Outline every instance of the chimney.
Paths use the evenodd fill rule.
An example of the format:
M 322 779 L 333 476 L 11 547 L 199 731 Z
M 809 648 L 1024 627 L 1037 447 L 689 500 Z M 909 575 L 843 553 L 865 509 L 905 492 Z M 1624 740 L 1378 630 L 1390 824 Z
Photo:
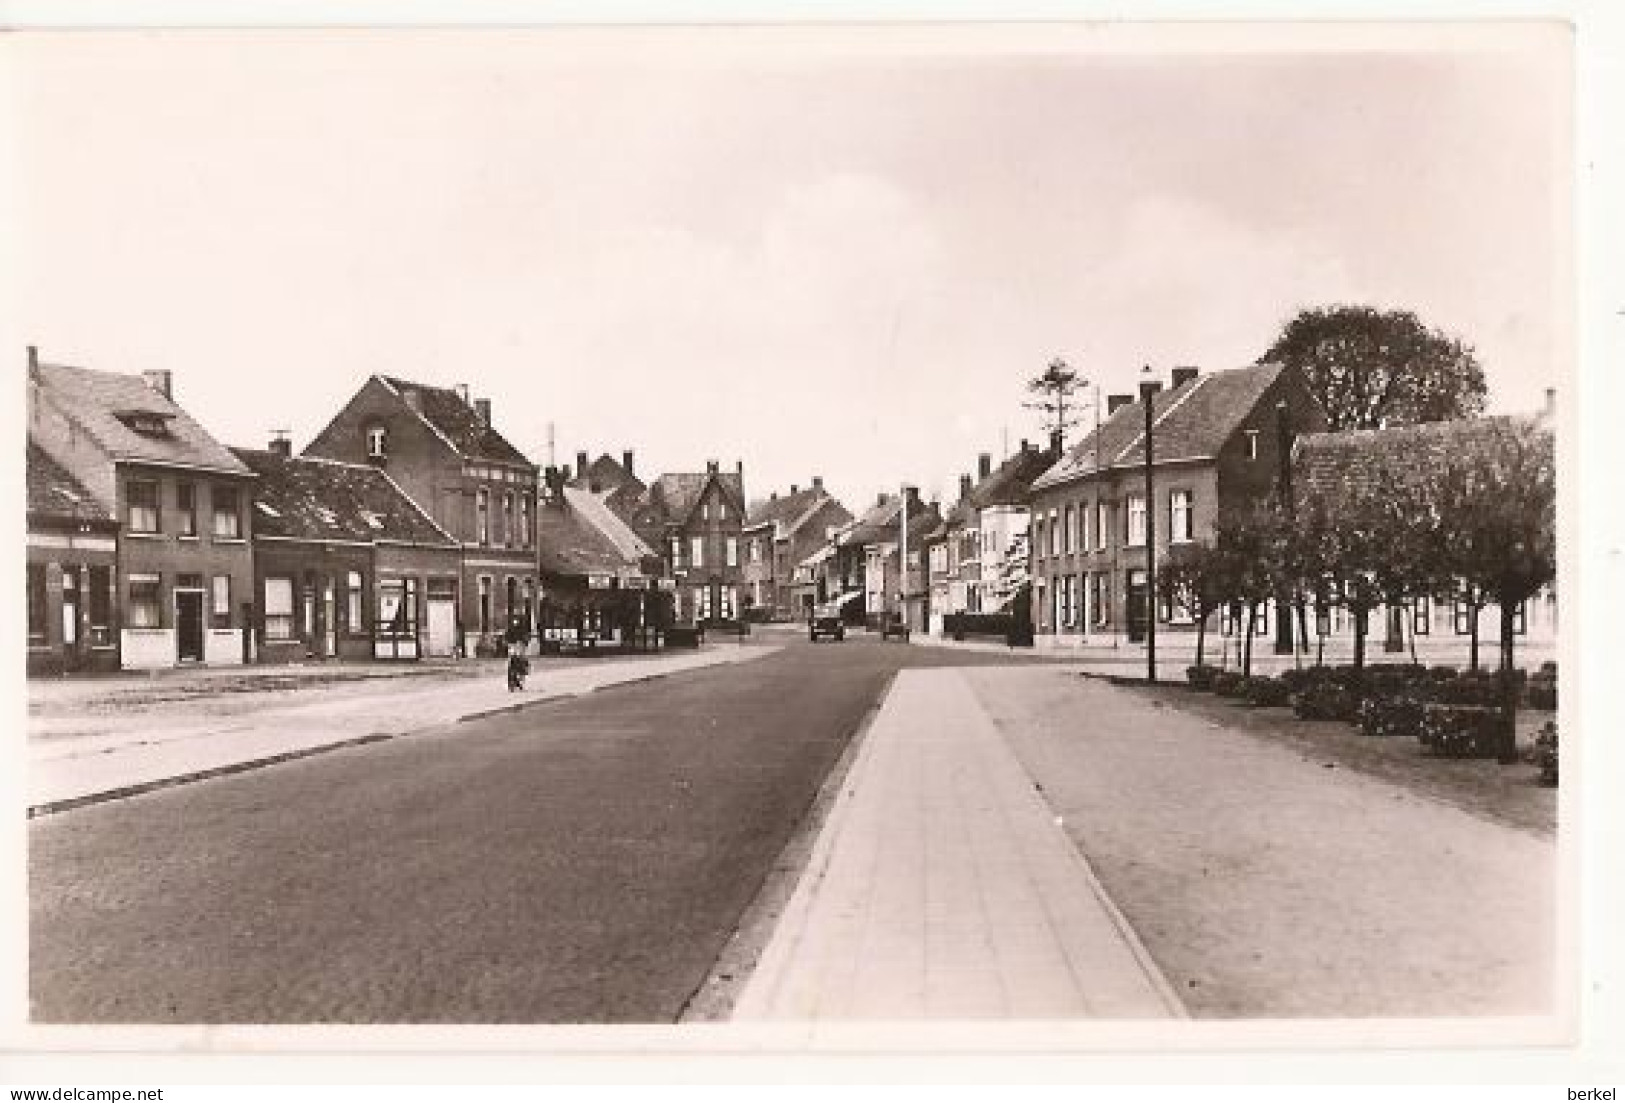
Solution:
M 1195 380 L 1199 374 L 1199 368 L 1192 366 L 1180 366 L 1172 369 L 1171 376 L 1171 389 L 1176 389 L 1186 383 Z
M 905 496 L 907 504 L 911 511 L 917 510 L 920 505 L 919 490 L 917 486 L 910 485 L 904 488 Z
M 1029 449 L 1029 441 L 1025 438 L 1020 439 L 1020 453 L 1025 454 Z
M 979 455 L 978 464 L 978 476 L 979 480 L 988 478 L 991 473 L 991 454 L 984 452 Z
M 1134 402 L 1134 396 L 1125 394 L 1110 394 L 1107 399 L 1107 410 L 1108 416 L 1114 414 L 1121 408 Z
M 719 463 L 715 460 L 707 461 L 707 473 L 714 475 L 719 472 Z
M 886 505 L 886 496 L 884 492 L 878 492 L 876 499 L 876 507 L 880 507 Z
M 576 457 L 576 470 L 579 476 L 584 477 L 587 472 L 589 464 L 588 459 L 588 453 L 584 450 L 578 450 Z
M 172 400 L 172 371 L 160 369 L 143 371 L 142 376 L 147 385 L 167 399 Z
M 465 383 L 458 383 L 454 389 L 457 396 L 466 406 L 470 404 L 469 386 Z
M 972 477 L 968 474 L 961 474 L 960 479 L 960 501 L 969 497 L 972 485 Z
M 288 459 L 291 455 L 291 440 L 289 431 L 284 429 L 273 430 L 268 451 L 280 457 Z
M 770 493 L 770 501 L 777 501 L 777 494 L 775 490 Z
M 27 345 L 27 356 L 28 366 L 30 373 L 34 373 L 38 367 L 38 353 L 37 346 L 31 345 Z
M 799 486 L 796 484 L 791 484 L 790 490 L 790 494 L 793 495 L 797 494 L 799 491 Z
M 628 449 L 623 451 L 623 458 L 622 465 L 628 475 L 634 475 L 634 454 L 633 450 Z
M 736 471 L 741 477 L 743 473 L 743 461 L 741 459 L 736 461 Z
M 482 398 L 475 401 L 475 408 L 477 419 L 482 426 L 489 428 L 492 423 L 492 404 L 490 398 Z
M 560 481 L 561 485 L 570 481 L 572 476 L 570 465 L 565 465 L 559 469 L 560 473 Z
M 1557 409 L 1556 392 L 1556 388 L 1549 387 L 1544 389 L 1544 402 L 1543 413 L 1546 418 L 1555 421 Z
M 823 481 L 821 475 L 815 475 L 812 479 L 812 489 L 821 491 L 823 488 Z

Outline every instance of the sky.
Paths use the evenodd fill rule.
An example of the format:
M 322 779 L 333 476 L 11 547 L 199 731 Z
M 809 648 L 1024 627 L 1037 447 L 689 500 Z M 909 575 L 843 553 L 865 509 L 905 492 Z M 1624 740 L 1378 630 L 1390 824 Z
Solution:
M 1535 22 L 1518 27 L 1328 33 L 1150 28 L 627 30 L 60 34 L 11 36 L 15 326 L 44 359 L 116 371 L 172 370 L 177 400 L 226 444 L 258 446 L 281 428 L 302 448 L 373 371 L 469 389 L 492 400 L 497 428 L 538 463 L 600 453 L 635 449 L 640 475 L 743 463 L 751 498 L 818 476 L 854 508 L 905 481 L 948 497 L 981 451 L 1001 455 L 1044 434 L 1022 385 L 1059 355 L 1105 392 L 1131 391 L 1146 364 L 1163 381 L 1176 364 L 1216 370 L 1254 362 L 1298 309 L 1345 301 L 1408 310 L 1477 348 L 1496 410 L 1532 410 L 1573 371 L 1568 38 Z

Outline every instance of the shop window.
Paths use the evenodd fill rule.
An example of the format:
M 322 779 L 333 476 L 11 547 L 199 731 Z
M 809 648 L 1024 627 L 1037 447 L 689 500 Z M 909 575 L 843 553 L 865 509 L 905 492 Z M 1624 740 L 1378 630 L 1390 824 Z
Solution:
M 183 482 L 176 485 L 176 493 L 178 520 L 177 535 L 184 537 L 194 537 L 198 536 L 196 498 L 196 489 L 193 483 Z
M 267 640 L 290 640 L 294 638 L 294 583 L 291 577 L 267 577 L 264 581 L 264 633 Z
M 162 609 L 160 597 L 160 576 L 156 574 L 131 574 L 129 578 L 129 623 L 131 628 L 158 628 L 162 626 Z
M 112 590 L 113 572 L 110 566 L 92 566 L 89 571 L 89 584 L 88 605 L 90 621 L 90 641 L 93 646 L 110 646 L 112 642 L 111 628 L 112 620 Z
M 26 570 L 28 624 L 28 643 L 36 645 L 48 643 L 48 612 L 46 570 L 44 564 L 28 564 Z
M 136 533 L 160 533 L 159 485 L 156 481 L 144 480 L 131 480 L 127 485 L 127 525 L 130 531 Z
M 240 494 L 238 488 L 215 486 L 211 490 L 213 515 L 213 536 L 220 539 L 241 539 Z
M 231 579 L 229 575 L 215 575 L 212 580 L 212 596 L 211 607 L 213 627 L 219 629 L 230 628 L 231 598 Z
M 364 630 L 363 600 L 364 596 L 363 577 L 361 572 L 351 571 L 347 573 L 346 596 L 346 620 L 348 632 L 358 633 Z

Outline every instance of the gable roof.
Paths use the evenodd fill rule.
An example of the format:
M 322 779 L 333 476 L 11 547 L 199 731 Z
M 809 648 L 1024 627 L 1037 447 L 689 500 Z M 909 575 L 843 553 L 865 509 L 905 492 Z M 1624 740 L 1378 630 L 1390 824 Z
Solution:
M 640 504 L 651 508 L 659 521 L 679 524 L 686 522 L 698 506 L 712 480 L 716 480 L 737 510 L 744 511 L 743 481 L 740 472 L 718 472 L 698 473 L 667 473 L 660 476 L 649 487 Z
M 1292 455 L 1293 474 L 1298 488 L 1313 490 L 1351 484 L 1377 490 L 1385 473 L 1397 471 L 1421 471 L 1442 467 L 1447 458 L 1484 446 L 1493 436 L 1517 425 L 1539 423 L 1539 419 L 1512 415 L 1499 415 L 1388 428 L 1299 434 L 1294 440 Z
M 899 495 L 886 495 L 880 502 L 862 515 L 837 537 L 837 542 L 843 546 L 864 546 L 874 544 L 895 543 L 899 534 L 902 499 Z M 940 525 L 942 520 L 935 506 L 916 499 L 909 513 L 910 545 L 914 544 L 917 538 L 924 538 Z
M 31 516 L 46 516 L 79 521 L 112 522 L 112 514 L 85 488 L 82 483 L 52 457 L 30 436 L 27 441 L 25 478 L 26 488 L 26 511 Z
M 1154 462 L 1158 464 L 1213 457 L 1235 432 L 1283 370 L 1279 364 L 1268 363 L 1199 375 L 1176 388 L 1159 391 L 1153 398 Z M 1098 429 L 1090 432 L 1032 484 L 1032 489 L 1041 489 L 1091 475 L 1100 470 L 1141 465 L 1144 461 L 1144 403 L 1137 400 L 1118 409 Z
M 776 536 L 791 537 L 828 506 L 833 504 L 840 515 L 837 525 L 852 519 L 850 512 L 821 486 L 815 485 L 785 495 L 759 502 L 748 512 L 745 528 L 758 528 L 770 525 L 774 526 Z
M 530 460 L 502 436 L 494 427 L 483 424 L 474 408 L 451 389 L 428 385 L 385 375 L 375 375 L 377 379 L 401 398 L 402 404 L 415 413 L 463 457 L 533 467 Z M 406 399 L 407 392 L 415 392 L 420 398 L 421 408 L 415 407 Z
M 233 453 L 260 477 L 254 491 L 254 536 L 314 541 L 387 542 L 455 548 L 459 544 L 427 516 L 382 470 L 369 466 L 316 458 L 283 456 L 273 451 L 233 448 Z
M 141 376 L 39 362 L 32 370 L 33 377 L 57 410 L 81 428 L 111 459 L 195 468 L 248 477 L 252 472 L 179 406 L 150 386 Z M 138 432 L 130 423 L 145 418 L 163 426 L 159 434 Z
M 567 486 L 562 489 L 561 500 L 546 503 L 539 509 L 537 529 L 539 569 L 544 573 L 566 576 L 596 574 L 624 575 L 642 573 L 641 557 L 654 554 L 641 541 L 623 546 L 618 539 L 631 534 L 613 534 L 602 527 L 607 519 L 613 521 L 615 517 L 600 500 L 586 490 Z

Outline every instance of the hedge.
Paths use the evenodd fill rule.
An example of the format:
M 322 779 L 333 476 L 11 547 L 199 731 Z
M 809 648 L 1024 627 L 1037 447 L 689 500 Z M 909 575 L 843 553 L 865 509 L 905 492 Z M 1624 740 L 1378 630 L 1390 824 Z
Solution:
M 1428 703 L 1423 708 L 1419 737 L 1424 748 L 1439 756 L 1461 758 L 1497 758 L 1499 751 L 1499 735 L 1504 721 L 1502 712 L 1499 708 Z
M 1350 691 L 1330 677 L 1313 681 L 1291 697 L 1294 713 L 1301 719 L 1354 721 L 1358 719 L 1358 701 Z
M 1273 707 L 1286 706 L 1291 703 L 1291 691 L 1286 682 L 1279 678 L 1263 676 L 1256 676 L 1246 680 L 1243 689 L 1243 694 L 1250 703 L 1259 707 Z
M 1202 691 L 1212 691 L 1214 679 L 1221 672 L 1220 668 L 1204 664 L 1189 666 L 1186 671 L 1188 681 L 1192 688 Z
M 1389 696 L 1372 695 L 1362 700 L 1359 706 L 1359 721 L 1362 734 L 1375 737 L 1416 736 L 1420 734 L 1424 708 L 1423 702 L 1417 698 L 1409 695 Z
M 992 635 L 1001 637 L 1007 637 L 1016 623 L 1014 616 L 1008 613 L 951 613 L 944 616 L 943 625 L 945 633 L 958 641 L 968 635 Z
M 1214 692 L 1221 696 L 1228 697 L 1239 697 L 1243 695 L 1247 679 L 1239 672 L 1227 671 L 1221 671 L 1212 678 L 1212 687 Z
M 1536 751 L 1535 760 L 1541 771 L 1540 779 L 1543 784 L 1555 787 L 1559 782 L 1559 742 L 1557 721 L 1548 721 L 1543 727 L 1535 742 Z

